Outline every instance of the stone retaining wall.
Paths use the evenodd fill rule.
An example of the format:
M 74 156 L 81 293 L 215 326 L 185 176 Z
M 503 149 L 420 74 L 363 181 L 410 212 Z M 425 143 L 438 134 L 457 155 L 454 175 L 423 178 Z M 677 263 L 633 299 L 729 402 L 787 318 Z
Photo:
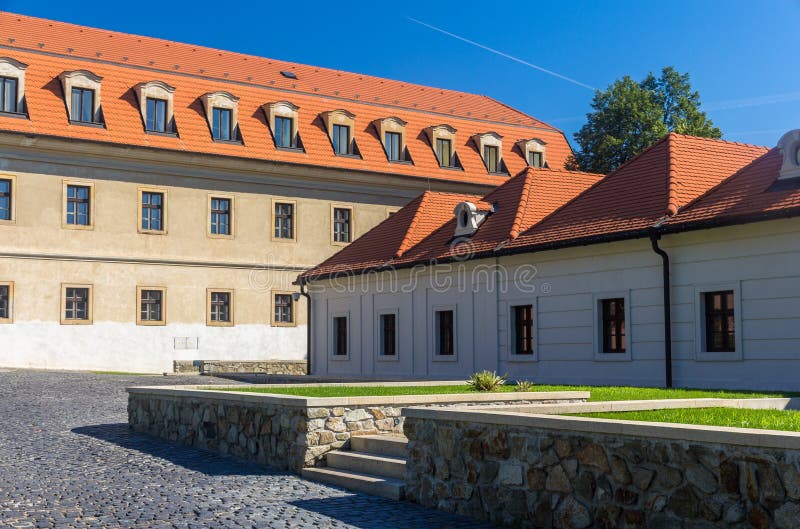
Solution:
M 253 373 L 271 375 L 289 375 L 294 376 L 307 374 L 307 363 L 303 361 L 285 361 L 281 360 L 247 361 L 201 360 L 191 360 L 181 361 L 175 360 L 173 364 L 173 369 L 176 374 L 222 374 L 229 373 L 234 374 Z
M 795 529 L 800 526 L 800 434 L 784 433 L 684 426 L 624 425 L 614 421 L 536 416 L 487 416 L 475 418 L 476 413 L 409 409 L 404 411 L 410 456 L 407 471 L 406 498 L 424 505 L 513 527 L 538 528 L 716 528 Z

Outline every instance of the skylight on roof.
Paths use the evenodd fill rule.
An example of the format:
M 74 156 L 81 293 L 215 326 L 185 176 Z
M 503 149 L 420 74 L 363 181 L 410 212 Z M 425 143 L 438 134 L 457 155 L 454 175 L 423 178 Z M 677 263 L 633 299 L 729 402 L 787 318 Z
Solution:
M 293 79 L 297 79 L 297 77 L 295 73 L 290 71 L 281 71 L 280 74 L 287 78 Z

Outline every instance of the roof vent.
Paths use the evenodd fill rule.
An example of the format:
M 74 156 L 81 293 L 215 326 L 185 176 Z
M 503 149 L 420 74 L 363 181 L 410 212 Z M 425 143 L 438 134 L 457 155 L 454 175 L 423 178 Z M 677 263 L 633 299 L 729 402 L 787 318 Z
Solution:
M 291 79 L 297 79 L 297 77 L 295 73 L 290 71 L 280 71 L 280 74 L 285 77 Z
M 474 203 L 466 201 L 458 204 L 454 210 L 454 215 L 456 219 L 455 237 L 468 237 L 474 234 L 485 220 L 489 213 L 488 211 L 479 211 Z
M 796 178 L 800 178 L 800 129 L 795 129 L 784 134 L 778 142 L 778 146 L 783 156 L 783 160 L 780 171 L 779 180 L 783 180 Z

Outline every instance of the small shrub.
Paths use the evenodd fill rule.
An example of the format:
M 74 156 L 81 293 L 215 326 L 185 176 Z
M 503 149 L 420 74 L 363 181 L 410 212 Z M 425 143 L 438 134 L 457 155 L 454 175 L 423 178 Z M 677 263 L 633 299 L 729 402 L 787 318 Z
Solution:
M 472 374 L 466 382 L 472 390 L 486 392 L 493 392 L 497 390 L 506 383 L 506 376 L 501 376 L 494 372 L 484 371 Z
M 520 392 L 528 392 L 532 390 L 534 383 L 530 381 L 522 380 L 516 381 L 515 391 Z

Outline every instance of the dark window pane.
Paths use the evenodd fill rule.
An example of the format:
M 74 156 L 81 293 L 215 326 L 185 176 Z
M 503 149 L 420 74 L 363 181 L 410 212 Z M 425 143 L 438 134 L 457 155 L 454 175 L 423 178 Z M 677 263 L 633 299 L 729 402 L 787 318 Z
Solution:
M 721 291 L 704 293 L 705 314 L 706 348 L 707 352 L 732 352 L 736 350 L 735 339 L 735 324 L 734 295 L 732 291 Z
M 337 154 L 352 154 L 350 135 L 350 127 L 345 125 L 333 125 L 333 142 L 334 152 Z
M 78 88 L 72 88 L 71 101 L 72 111 L 71 120 L 80 122 L 89 123 L 94 122 L 94 91 L 90 89 Z
M 351 210 L 343 208 L 334 208 L 334 242 L 351 242 Z
M 0 285 L 0 319 L 10 319 L 10 287 L 7 285 Z
M 381 355 L 388 356 L 396 356 L 396 314 L 384 314 L 380 316 L 380 321 Z
M 452 147 L 450 139 L 436 139 L 436 152 L 438 161 L 440 166 L 445 167 L 451 167 L 453 162 L 452 155 Z
M 454 355 L 454 313 L 451 309 L 446 311 L 437 311 L 435 319 L 436 329 L 436 355 L 449 356 Z
M 79 288 L 67 287 L 65 294 L 65 320 L 88 320 L 89 292 L 89 288 Z
M 232 139 L 232 111 L 229 109 L 215 108 L 212 109 L 212 135 L 213 139 L 218 140 L 228 141 Z
M 347 317 L 333 317 L 333 327 L 334 355 L 339 356 L 345 356 L 348 354 Z
M 210 230 L 211 234 L 224 235 L 230 235 L 230 206 L 231 202 L 230 199 L 218 198 L 212 198 L 211 201 L 210 224 Z
M 275 117 L 275 142 L 277 147 L 290 148 L 295 146 L 292 132 L 293 126 L 293 121 L 291 118 L 281 117 Z
M 91 192 L 89 187 L 69 185 L 67 187 L 66 221 L 68 225 L 88 226 L 91 224 L 90 213 L 90 200 Z
M 398 161 L 402 159 L 401 154 L 401 134 L 393 132 L 385 132 L 385 148 L 388 159 L 392 161 Z
M 533 318 L 532 305 L 525 305 L 523 306 L 517 306 L 513 307 L 514 326 L 514 338 L 515 342 L 514 349 L 514 353 L 520 355 L 529 355 L 533 354 Z
M 16 78 L 0 77 L 0 111 L 5 112 L 18 112 L 18 94 L 17 90 L 18 82 Z
M 12 189 L 11 180 L 5 179 L 0 179 L 0 220 L 11 220 L 12 202 Z
M 601 300 L 602 349 L 601 353 L 626 353 L 626 345 L 625 304 L 624 298 L 609 299 Z
M 141 290 L 140 311 L 141 315 L 140 319 L 143 321 L 160 321 L 164 318 L 162 317 L 163 307 L 163 293 L 159 290 Z
M 275 203 L 275 229 L 274 233 L 275 238 L 294 239 L 293 224 L 293 204 Z
M 210 309 L 210 318 L 212 322 L 230 322 L 230 293 L 226 292 L 211 292 Z
M 531 167 L 540 168 L 544 166 L 543 159 L 543 153 L 534 151 L 530 151 L 529 154 L 529 164 Z
M 167 132 L 167 101 L 153 98 L 147 98 L 146 103 L 146 130 L 157 132 Z
M 292 296 L 288 294 L 276 294 L 274 304 L 275 310 L 274 321 L 278 323 L 293 323 L 292 302 Z
M 495 146 L 484 146 L 484 158 L 487 168 L 488 172 L 494 173 L 498 171 L 498 148 Z
M 163 194 L 150 192 L 142 192 L 142 229 L 147 230 L 160 231 L 163 229 L 162 224 L 162 214 Z

